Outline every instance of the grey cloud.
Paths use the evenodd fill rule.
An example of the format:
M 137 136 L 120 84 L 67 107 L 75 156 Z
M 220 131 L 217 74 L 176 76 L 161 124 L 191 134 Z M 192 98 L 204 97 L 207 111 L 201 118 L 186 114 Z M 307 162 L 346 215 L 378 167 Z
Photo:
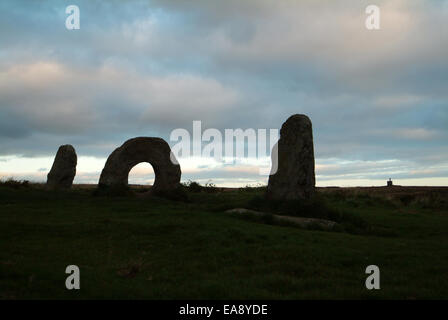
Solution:
M 128 138 L 139 135 L 168 137 L 171 130 L 179 127 L 190 129 L 192 120 L 203 120 L 205 127 L 228 128 L 278 128 L 292 113 L 307 113 L 313 121 L 317 157 L 322 159 L 335 157 L 356 160 L 398 159 L 431 165 L 446 163 L 448 122 L 448 63 L 448 29 L 443 27 L 446 23 L 447 5 L 440 1 L 376 1 L 382 10 L 382 29 L 376 33 L 364 29 L 364 10 L 370 1 L 359 1 L 355 4 L 344 1 L 278 1 L 270 0 L 188 1 L 158 0 L 154 1 L 77 1 L 81 9 L 81 30 L 74 32 L 65 31 L 65 4 L 59 1 L 32 2 L 26 1 L 2 1 L 0 8 L 0 148 L 1 154 L 50 155 L 59 144 L 73 143 L 81 154 L 103 157 Z

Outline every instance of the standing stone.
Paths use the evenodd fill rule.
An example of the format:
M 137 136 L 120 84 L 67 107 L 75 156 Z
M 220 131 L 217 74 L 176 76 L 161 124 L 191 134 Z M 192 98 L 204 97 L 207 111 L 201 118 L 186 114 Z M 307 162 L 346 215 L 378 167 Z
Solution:
M 128 184 L 128 176 L 131 169 L 139 163 L 146 162 L 151 164 L 154 170 L 155 178 L 154 184 L 151 189 L 153 193 L 162 192 L 169 192 L 177 189 L 180 185 L 181 171 L 180 166 L 171 151 L 170 147 L 166 141 L 160 138 L 152 137 L 138 137 L 129 140 L 110 154 L 102 171 L 99 182 L 99 188 L 106 189 L 110 188 L 119 189 L 127 188 Z
M 314 153 L 312 129 L 312 124 L 310 120 L 306 115 L 297 114 L 291 116 L 282 126 L 279 140 L 272 150 L 272 167 L 267 190 L 267 197 L 273 199 L 285 199 L 289 200 L 310 198 L 314 194 L 315 184 L 315 172 Z
M 71 187 L 76 173 L 77 157 L 75 150 L 72 145 L 61 145 L 58 150 L 51 169 L 47 176 L 47 184 L 50 188 L 67 189 Z

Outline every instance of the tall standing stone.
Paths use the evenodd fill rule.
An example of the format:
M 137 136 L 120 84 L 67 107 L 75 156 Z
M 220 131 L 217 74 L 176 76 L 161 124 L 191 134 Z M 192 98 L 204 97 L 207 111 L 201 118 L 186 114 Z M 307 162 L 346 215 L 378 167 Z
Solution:
M 61 145 L 58 150 L 51 169 L 47 176 L 47 186 L 51 188 L 63 189 L 67 189 L 71 187 L 76 173 L 77 157 L 75 150 L 72 145 Z
M 272 167 L 267 190 L 267 197 L 273 199 L 285 199 L 289 200 L 296 199 L 305 199 L 309 198 L 314 194 L 315 186 L 315 170 L 312 125 L 311 120 L 305 115 L 297 114 L 291 116 L 282 126 L 278 143 L 274 147 L 272 153 Z

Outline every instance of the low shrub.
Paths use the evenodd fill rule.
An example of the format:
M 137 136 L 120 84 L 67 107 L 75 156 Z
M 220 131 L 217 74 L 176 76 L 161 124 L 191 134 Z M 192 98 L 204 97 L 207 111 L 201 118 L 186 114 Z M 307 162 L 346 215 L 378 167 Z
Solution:
M 21 188 L 26 188 L 30 186 L 29 181 L 27 180 L 16 180 L 12 178 L 8 178 L 7 180 L 0 180 L 0 185 L 3 186 L 16 189 Z

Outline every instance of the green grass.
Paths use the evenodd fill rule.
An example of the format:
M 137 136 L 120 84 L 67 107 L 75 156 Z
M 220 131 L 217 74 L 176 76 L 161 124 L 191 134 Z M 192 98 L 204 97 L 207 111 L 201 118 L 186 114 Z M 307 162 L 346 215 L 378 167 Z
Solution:
M 351 195 L 325 192 L 319 195 L 327 208 L 366 222 L 373 232 L 355 233 L 345 230 L 334 232 L 315 231 L 248 220 L 237 216 L 224 213 L 225 209 L 251 206 L 264 192 L 259 187 L 223 192 L 190 192 L 187 187 L 188 202 L 138 196 L 109 197 L 92 195 L 92 190 L 77 190 L 58 192 L 27 185 L 9 186 L 0 184 L 0 299 L 34 299 L 38 298 L 77 299 L 135 299 L 359 299 L 401 299 L 448 298 L 448 249 L 448 211 L 444 206 L 440 208 L 398 203 L 368 195 Z M 366 267 L 372 264 L 379 265 L 381 272 L 381 290 L 367 290 L 364 285 Z M 65 290 L 65 267 L 71 264 L 79 266 L 81 273 L 81 290 Z M 261 207 L 266 208 L 270 204 L 262 203 Z M 314 212 L 312 205 L 306 212 Z

